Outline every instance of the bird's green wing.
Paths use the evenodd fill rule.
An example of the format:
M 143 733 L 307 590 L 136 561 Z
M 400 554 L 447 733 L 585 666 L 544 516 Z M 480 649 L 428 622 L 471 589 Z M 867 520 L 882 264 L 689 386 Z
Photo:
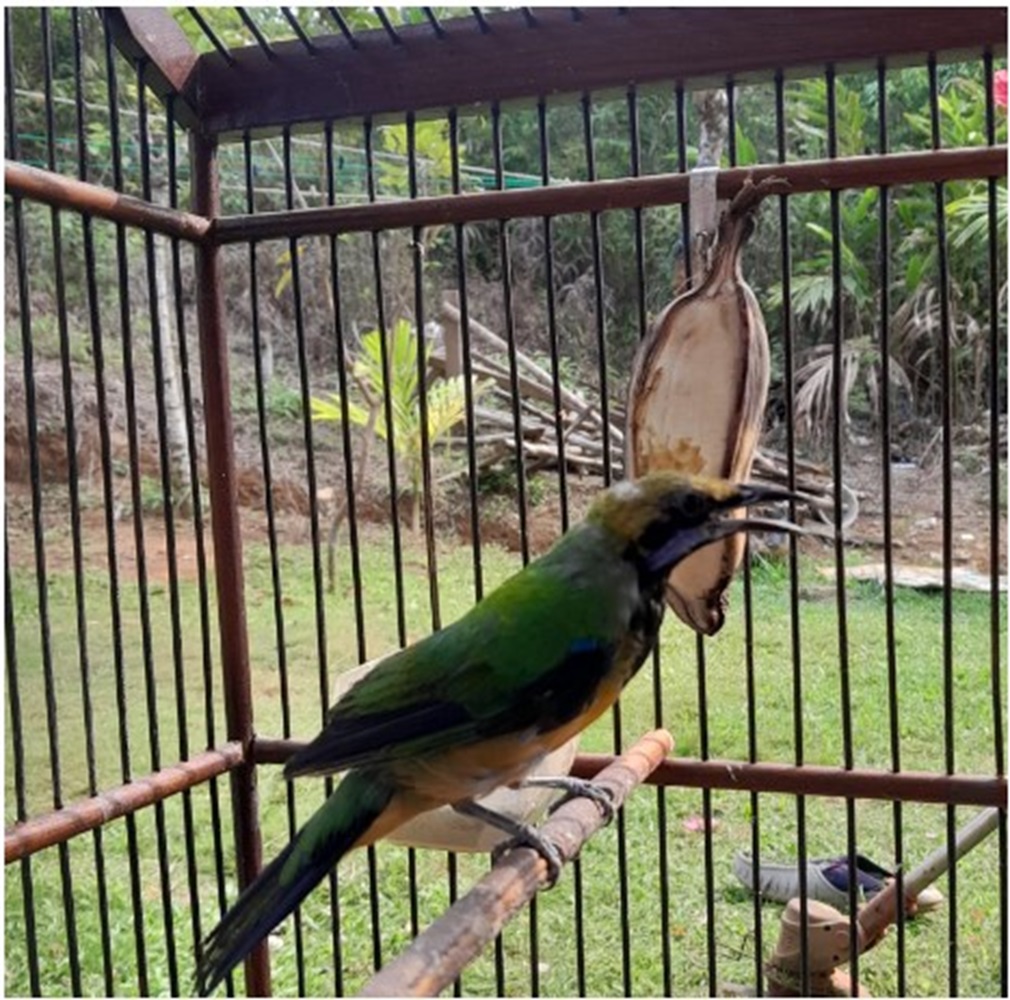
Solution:
M 454 624 L 381 662 L 336 703 L 319 737 L 289 761 L 286 774 L 323 773 L 379 763 L 533 727 L 542 730 L 575 716 L 609 668 L 629 614 L 622 592 L 629 581 L 609 579 L 607 572 L 581 573 L 568 561 L 553 559 L 529 565 Z

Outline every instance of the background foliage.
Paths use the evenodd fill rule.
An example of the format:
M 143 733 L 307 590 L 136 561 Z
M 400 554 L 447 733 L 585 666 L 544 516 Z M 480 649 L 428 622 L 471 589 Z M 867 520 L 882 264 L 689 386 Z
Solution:
M 871 430 L 879 413 L 881 386 L 881 294 L 889 294 L 890 387 L 901 430 L 918 437 L 938 418 L 942 399 L 937 195 L 931 186 L 888 191 L 888 288 L 880 283 L 881 191 L 845 192 L 839 199 L 837 227 L 842 265 L 841 305 L 850 416 Z M 596 383 L 598 324 L 603 323 L 613 393 L 620 399 L 632 354 L 643 332 L 641 316 L 653 317 L 670 298 L 681 234 L 682 210 L 674 206 L 645 210 L 640 217 L 644 289 L 640 288 L 635 214 L 606 212 L 599 219 L 603 316 L 597 314 L 592 224 L 582 217 L 558 217 L 550 224 L 558 337 L 570 374 L 590 388 Z M 880 151 L 882 123 L 889 151 L 930 149 L 934 132 L 927 70 L 912 67 L 888 72 L 884 124 L 876 73 L 839 75 L 834 83 L 835 129 L 829 135 L 828 86 L 824 77 L 789 81 L 784 86 L 784 122 L 777 122 L 773 84 L 735 88 L 735 128 L 722 160 L 742 164 L 816 158 L 858 155 Z M 545 159 L 550 183 L 587 179 L 592 171 L 599 178 L 625 177 L 632 171 L 628 100 L 622 95 L 594 100 L 588 113 L 580 100 L 550 101 L 544 117 L 547 156 L 541 157 L 541 123 L 536 107 L 509 107 L 501 113 L 501 164 L 495 164 L 493 121 L 481 114 L 461 118 L 459 156 L 464 190 L 494 186 L 498 168 L 507 187 L 542 183 Z M 77 160 L 71 16 L 82 20 L 88 179 L 111 185 L 110 150 L 116 135 L 124 153 L 123 189 L 139 191 L 136 78 L 117 56 L 118 123 L 109 116 L 104 32 L 92 11 L 51 11 L 57 168 L 71 173 Z M 942 196 L 942 223 L 947 232 L 955 420 L 976 422 L 988 406 L 988 254 L 986 245 L 989 205 L 986 181 L 946 183 Z M 810 195 L 789 198 L 791 325 L 797 351 L 800 425 L 816 439 L 825 426 L 833 306 L 832 257 L 834 238 L 829 197 Z M 251 142 L 254 211 L 322 203 L 327 186 L 322 135 L 294 136 L 287 151 L 281 137 Z M 518 345 L 531 353 L 547 354 L 545 224 L 532 218 L 509 224 L 508 266 L 517 308 L 514 320 Z M 11 9 L 17 94 L 16 157 L 44 165 L 46 125 L 42 101 L 44 77 L 37 11 Z M 696 115 L 690 93 L 682 101 L 686 163 L 678 162 L 678 95 L 662 87 L 637 94 L 641 173 L 676 171 L 695 162 Z M 937 133 L 942 147 L 985 145 L 987 102 L 981 62 L 939 66 Z M 764 306 L 780 383 L 785 309 L 777 214 L 769 204 L 744 266 Z M 465 248 L 473 315 L 499 329 L 503 321 L 501 241 L 496 226 L 467 226 Z M 337 363 L 331 346 L 332 300 L 324 242 L 304 240 L 299 244 L 305 326 L 312 358 Z M 290 248 L 274 245 L 258 256 L 262 277 L 261 319 L 280 353 L 295 351 Z M 373 257 L 367 239 L 341 238 L 342 313 L 351 335 L 377 326 Z M 376 197 L 383 199 L 409 195 L 405 123 L 379 122 L 374 125 Z M 450 191 L 453 159 L 445 119 L 416 123 L 419 194 Z M 400 233 L 380 238 L 386 317 L 415 321 L 411 265 Z M 365 134 L 359 123 L 334 126 L 337 197 L 345 202 L 367 200 Z M 424 233 L 426 289 L 431 310 L 456 283 L 456 233 L 449 227 Z M 243 148 L 234 144 L 222 152 L 225 211 L 248 209 Z M 208 8 L 203 15 L 224 44 L 250 44 L 250 35 L 232 8 Z M 267 39 L 291 38 L 291 29 L 278 8 L 252 8 L 248 11 Z M 322 9 L 298 8 L 297 15 L 310 34 L 336 30 Z M 211 47 L 187 8 L 175 8 L 175 17 L 198 49 Z M 342 10 L 354 30 L 381 26 L 371 8 Z M 166 124 L 158 107 L 150 108 L 154 153 L 164 155 Z M 186 202 L 188 175 L 180 132 L 177 201 Z M 227 274 L 240 303 L 246 260 L 238 257 Z M 1006 141 L 1005 108 L 995 108 L 995 142 Z M 45 232 L 45 210 L 28 205 L 29 225 Z M 402 8 L 390 14 L 402 22 L 424 20 L 419 8 Z M 1006 223 L 1006 186 L 997 185 L 998 225 Z M 43 276 L 33 291 L 51 304 L 54 290 Z M 284 160 L 295 170 L 293 196 L 284 191 Z M 32 241 L 37 262 L 46 265 L 46 239 Z M 72 270 L 68 299 L 84 302 Z M 110 272 L 113 254 L 99 252 L 99 268 Z M 72 252 L 80 235 L 71 224 L 67 235 Z M 8 321 L 17 296 L 8 295 Z M 112 282 L 98 282 L 111 295 Z

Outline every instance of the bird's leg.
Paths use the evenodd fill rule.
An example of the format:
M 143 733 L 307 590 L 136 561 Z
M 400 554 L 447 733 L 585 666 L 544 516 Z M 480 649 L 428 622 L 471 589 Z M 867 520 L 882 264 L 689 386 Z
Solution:
M 616 813 L 613 796 L 610 790 L 589 780 L 568 776 L 537 776 L 524 779 L 518 787 L 544 787 L 564 790 L 566 794 L 550 806 L 549 813 L 553 813 L 562 805 L 573 798 L 582 797 L 588 798 L 595 802 L 603 815 L 605 823 L 610 823 Z
M 535 828 L 478 804 L 472 800 L 464 800 L 453 804 L 452 808 L 458 813 L 478 819 L 509 835 L 510 839 L 494 848 L 491 859 L 496 862 L 503 855 L 513 848 L 519 846 L 528 846 L 537 851 L 544 859 L 548 868 L 548 888 L 553 887 L 560 875 L 562 864 L 562 858 L 556 846 L 542 836 Z

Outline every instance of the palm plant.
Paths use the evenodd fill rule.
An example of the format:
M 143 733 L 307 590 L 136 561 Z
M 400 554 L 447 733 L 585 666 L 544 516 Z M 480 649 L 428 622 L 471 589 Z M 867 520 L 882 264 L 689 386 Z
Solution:
M 999 233 L 1007 230 L 1007 192 L 1005 182 L 996 183 L 994 205 L 986 181 L 950 181 L 944 187 L 943 220 L 938 219 L 936 192 L 924 186 L 893 191 L 888 213 L 892 238 L 889 249 L 891 318 L 888 352 L 889 388 L 913 412 L 925 416 L 938 414 L 948 385 L 942 361 L 944 336 L 949 342 L 951 400 L 955 419 L 972 422 L 989 403 L 989 284 L 987 240 L 993 207 Z M 841 259 L 840 287 L 836 290 L 832 274 L 835 245 L 825 199 L 796 197 L 790 203 L 797 243 L 789 302 L 803 362 L 796 372 L 796 412 L 803 428 L 821 437 L 830 425 L 835 390 L 832 346 L 824 344 L 840 305 L 842 333 L 840 384 L 843 420 L 848 424 L 854 395 L 864 393 L 872 418 L 879 418 L 882 364 L 879 330 L 880 289 L 873 265 L 881 247 L 879 191 L 869 190 L 839 196 L 838 249 Z M 977 146 L 988 141 L 984 82 L 953 71 L 941 74 L 938 103 L 941 146 Z M 836 146 L 839 155 L 857 155 L 875 144 L 876 82 L 836 79 Z M 791 143 L 800 155 L 824 156 L 828 148 L 825 82 L 810 80 L 792 86 Z M 928 80 L 911 76 L 888 103 L 892 149 L 932 142 L 933 122 L 928 106 Z M 946 290 L 940 289 L 939 222 L 944 221 L 947 233 Z M 768 303 L 774 309 L 783 307 L 783 291 L 780 283 L 770 288 Z M 1006 115 L 997 114 L 995 141 L 1006 139 Z M 1008 295 L 1005 281 L 997 290 L 1001 315 Z M 941 299 L 947 294 L 947 327 L 941 325 Z M 1002 240 L 996 241 L 999 254 L 1006 252 Z
M 396 458 L 406 472 L 407 490 L 411 500 L 411 527 L 419 531 L 424 457 L 418 339 L 411 324 L 406 319 L 399 319 L 388 332 L 384 365 L 381 331 L 373 329 L 360 337 L 360 349 L 351 366 L 351 373 L 369 405 L 364 406 L 350 398 L 345 401 L 348 419 L 358 426 L 367 428 L 371 425 L 376 436 L 385 441 L 392 439 Z M 423 388 L 427 420 L 427 442 L 432 448 L 466 417 L 465 388 L 462 375 L 435 381 Z M 341 421 L 343 411 L 340 394 L 331 393 L 327 399 L 312 398 L 312 419 L 320 421 Z M 475 398 L 485 389 L 484 383 L 475 382 L 473 388 Z M 386 420 L 387 363 L 388 367 L 388 405 L 391 421 Z

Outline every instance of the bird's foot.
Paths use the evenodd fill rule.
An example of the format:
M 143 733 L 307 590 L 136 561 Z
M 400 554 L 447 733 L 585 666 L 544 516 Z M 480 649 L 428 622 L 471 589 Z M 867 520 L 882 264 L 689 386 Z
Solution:
M 548 878 L 545 888 L 553 888 L 560 876 L 563 862 L 560 852 L 555 844 L 545 838 L 534 828 L 525 824 L 517 824 L 517 830 L 511 838 L 497 845 L 492 851 L 492 861 L 495 865 L 503 856 L 516 847 L 529 847 L 538 852 L 546 863 Z
M 603 815 L 605 824 L 609 824 L 613 819 L 616 812 L 613 793 L 606 787 L 585 779 L 568 776 L 542 776 L 529 778 L 522 782 L 521 787 L 540 787 L 557 788 L 563 790 L 566 794 L 551 804 L 548 813 L 552 814 L 564 804 L 574 798 L 585 797 L 595 802 Z
M 508 834 L 510 839 L 496 846 L 492 852 L 492 860 L 495 864 L 506 853 L 514 847 L 527 846 L 537 851 L 545 860 L 548 870 L 548 880 L 546 888 L 552 888 L 559 878 L 563 862 L 562 856 L 556 845 L 546 839 L 535 829 L 508 816 L 496 812 L 472 800 L 463 800 L 453 804 L 453 809 L 461 814 L 481 820 L 491 826 Z

